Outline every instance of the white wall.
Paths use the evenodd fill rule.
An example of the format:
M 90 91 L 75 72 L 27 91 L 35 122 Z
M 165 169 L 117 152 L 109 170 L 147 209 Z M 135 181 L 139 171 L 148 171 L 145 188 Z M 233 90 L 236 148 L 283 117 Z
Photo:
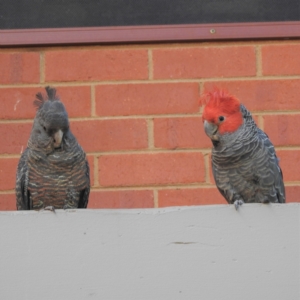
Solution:
M 243 205 L 238 213 L 232 206 L 227 205 L 158 209 L 128 210 L 92 210 L 44 212 L 0 212 L 0 299 L 28 299 L 33 300 L 58 299 L 128 299 L 132 300 L 155 299 L 172 300 L 177 299 L 250 300 L 296 300 L 300 299 L 300 279 L 299 272 L 300 264 L 299 237 L 300 204 L 293 203 L 281 205 L 263 205 L 255 204 Z

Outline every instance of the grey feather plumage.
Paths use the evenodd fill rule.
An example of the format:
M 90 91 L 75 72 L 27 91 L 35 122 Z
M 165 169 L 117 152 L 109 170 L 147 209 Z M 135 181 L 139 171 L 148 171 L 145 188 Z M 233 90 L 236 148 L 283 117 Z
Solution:
M 285 190 L 283 182 L 283 178 L 278 159 L 276 155 L 274 147 L 266 134 L 257 127 L 249 111 L 242 105 L 239 106 L 243 117 L 243 123 L 236 132 L 223 134 L 219 136 L 219 141 L 215 143 L 212 152 L 212 168 L 217 187 L 228 203 L 233 203 L 237 200 L 241 200 L 246 203 L 256 202 L 259 203 L 266 203 L 270 202 L 281 203 L 285 203 Z
M 68 116 L 63 104 L 56 95 L 56 91 L 54 88 L 46 87 L 47 95 L 45 98 L 41 93 L 36 94 L 37 99 L 34 101 L 34 105 L 38 108 L 26 150 L 22 154 L 18 164 L 16 180 L 16 202 L 18 210 L 40 209 L 49 206 L 56 208 L 87 208 L 90 189 L 89 166 L 84 152 L 69 128 Z M 59 144 L 56 140 L 58 138 L 60 139 Z

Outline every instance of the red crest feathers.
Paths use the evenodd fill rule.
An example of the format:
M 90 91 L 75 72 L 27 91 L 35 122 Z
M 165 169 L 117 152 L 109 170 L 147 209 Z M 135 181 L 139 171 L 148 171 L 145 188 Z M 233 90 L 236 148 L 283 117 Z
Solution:
M 203 94 L 201 98 L 201 104 L 205 106 L 203 113 L 202 118 L 207 121 L 219 125 L 219 133 L 231 132 L 235 131 L 243 122 L 242 115 L 240 111 L 240 103 L 238 99 L 234 96 L 230 94 L 226 91 L 221 89 L 215 89 L 211 92 L 208 92 Z M 225 121 L 221 123 L 219 120 L 220 115 L 221 116 L 225 117 Z

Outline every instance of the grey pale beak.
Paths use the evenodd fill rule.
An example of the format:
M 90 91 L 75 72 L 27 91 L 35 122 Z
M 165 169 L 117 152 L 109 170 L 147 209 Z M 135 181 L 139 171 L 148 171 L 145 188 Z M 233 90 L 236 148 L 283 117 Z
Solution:
M 218 126 L 205 120 L 204 123 L 204 128 L 205 132 L 208 136 L 209 137 L 213 140 L 219 140 L 219 137 L 216 135 L 218 131 Z
M 63 134 L 62 130 L 58 130 L 54 135 L 53 137 L 54 139 L 54 148 L 59 148 L 61 144 L 63 136 Z

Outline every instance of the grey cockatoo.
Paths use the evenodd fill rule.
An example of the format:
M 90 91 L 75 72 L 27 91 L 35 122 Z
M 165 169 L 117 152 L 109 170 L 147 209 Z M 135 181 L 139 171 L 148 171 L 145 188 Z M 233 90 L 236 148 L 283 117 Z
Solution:
M 280 203 L 285 203 L 285 190 L 283 180 L 282 172 L 279 166 L 279 161 L 276 155 L 274 147 L 267 135 L 257 127 L 249 111 L 236 98 L 225 91 L 216 89 L 214 91 L 207 93 L 203 96 L 205 106 L 203 112 L 204 130 L 213 143 L 212 156 L 212 168 L 214 177 L 217 187 L 228 203 L 235 204 L 236 209 L 243 203 L 267 203 L 271 202 Z
M 56 91 L 54 88 L 46 87 L 47 96 L 45 97 L 40 93 L 36 94 L 37 99 L 34 101 L 37 111 L 26 150 L 22 154 L 17 168 L 16 185 L 16 202 L 18 210 L 24 210 L 48 208 L 52 209 L 83 208 L 87 207 L 90 189 L 89 166 L 84 152 L 71 132 L 69 128 L 68 116 L 65 108 L 63 104 L 56 95 Z

